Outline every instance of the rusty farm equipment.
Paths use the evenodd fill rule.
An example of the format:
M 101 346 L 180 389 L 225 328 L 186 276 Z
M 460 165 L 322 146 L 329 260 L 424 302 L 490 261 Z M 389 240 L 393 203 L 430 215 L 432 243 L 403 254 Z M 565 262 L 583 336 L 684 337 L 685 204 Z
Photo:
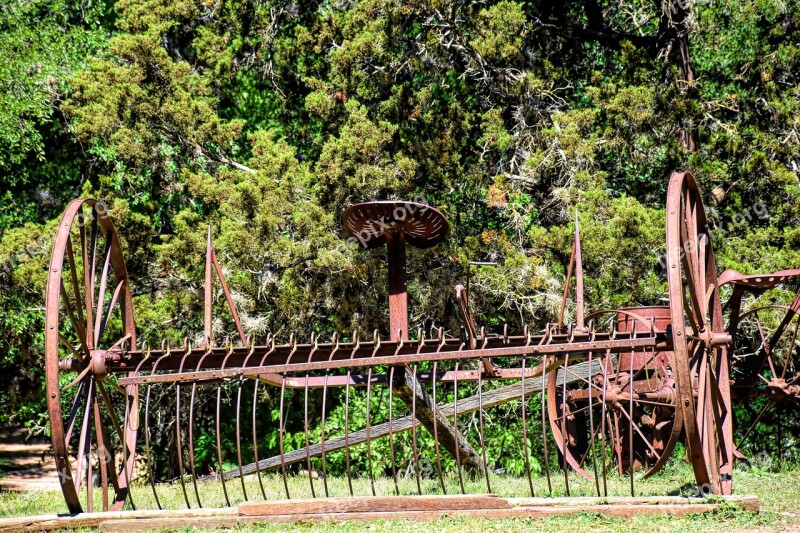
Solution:
M 679 440 L 683 441 L 698 485 L 713 493 L 731 494 L 736 446 L 732 402 L 764 397 L 765 408 L 799 398 L 800 375 L 794 348 L 800 295 L 784 310 L 786 317 L 770 336 L 765 334 L 754 309 L 741 313 L 742 298 L 790 281 L 800 270 L 753 277 L 727 271 L 718 278 L 700 193 L 690 173 L 672 175 L 667 198 L 666 244 L 669 305 L 584 313 L 582 264 L 577 230 L 567 285 L 574 269 L 577 287 L 577 322 L 566 327 L 561 320 L 536 333 L 525 327 L 522 332 L 489 334 L 475 324 L 469 305 L 468 287 L 456 286 L 456 299 L 464 327 L 462 336 L 408 331 L 405 261 L 407 245 L 428 249 L 446 239 L 450 227 L 444 216 L 431 206 L 403 201 L 372 202 L 351 206 L 343 214 L 344 231 L 367 248 L 388 246 L 390 338 L 358 331 L 302 341 L 294 336 L 281 343 L 270 335 L 260 344 L 245 334 L 208 233 L 206 262 L 204 342 L 154 346 L 137 344 L 131 289 L 116 229 L 101 202 L 73 200 L 61 219 L 52 252 L 46 298 L 46 383 L 52 440 L 62 490 L 70 513 L 135 506 L 139 495 L 150 492 L 155 507 L 163 508 L 151 455 L 157 446 L 152 431 L 157 391 L 173 393 L 171 436 L 175 445 L 181 504 L 191 508 L 205 505 L 202 487 L 211 478 L 226 502 L 268 498 L 265 483 L 279 484 L 283 498 L 292 498 L 289 479 L 306 475 L 312 497 L 330 497 L 328 464 L 333 454 L 344 454 L 345 494 L 354 495 L 354 471 L 359 468 L 369 496 L 388 486 L 391 493 L 446 493 L 449 485 L 464 494 L 474 479 L 490 493 L 494 458 L 485 431 L 489 410 L 516 401 L 523 474 L 533 495 L 533 443 L 541 449 L 548 488 L 555 477 L 549 457 L 557 457 L 569 495 L 569 469 L 594 482 L 598 496 L 606 492 L 607 474 L 630 476 L 632 494 L 635 471 L 650 475 L 665 464 Z M 237 330 L 237 341 L 216 342 L 212 335 L 213 273 L 217 277 Z M 196 450 L 202 424 L 203 436 L 213 435 L 215 475 L 199 471 Z M 270 428 L 258 427 L 259 400 L 266 389 L 278 402 L 278 413 Z M 742 330 L 754 331 L 761 333 L 749 357 L 737 359 L 732 351 Z M 302 427 L 288 443 L 288 403 L 302 404 Z M 328 420 L 334 390 L 344 409 L 343 423 Z M 234 428 L 235 454 L 224 450 L 221 427 Z M 197 397 L 209 399 L 215 415 L 200 417 Z M 263 441 L 267 432 L 276 439 L 277 453 L 265 456 Z M 235 416 L 221 421 L 221 404 L 235 404 Z M 725 308 L 719 294 L 726 283 L 734 288 Z M 386 402 L 389 411 L 377 418 L 375 402 Z M 535 394 L 542 398 L 534 410 L 528 400 Z M 425 474 L 419 466 L 424 459 L 431 467 Z M 530 433 L 534 421 L 543 434 Z M 423 446 L 423 430 L 433 444 Z M 131 490 L 134 477 L 145 481 Z M 280 477 L 261 475 L 270 469 Z

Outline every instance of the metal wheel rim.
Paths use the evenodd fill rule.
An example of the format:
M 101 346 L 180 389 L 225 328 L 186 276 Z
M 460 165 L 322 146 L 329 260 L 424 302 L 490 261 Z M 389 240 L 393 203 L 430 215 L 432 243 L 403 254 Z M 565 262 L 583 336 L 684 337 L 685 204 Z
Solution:
M 127 280 L 127 273 L 118 236 L 112 221 L 107 214 L 95 216 L 97 201 L 90 199 L 77 199 L 70 203 L 60 220 L 51 255 L 46 294 L 45 351 L 46 392 L 52 441 L 60 485 L 68 508 L 71 513 L 83 512 L 79 491 L 74 480 L 61 403 L 62 390 L 59 379 L 60 374 L 59 363 L 61 359 L 59 351 L 62 320 L 67 321 L 66 313 L 61 313 L 62 291 L 68 285 L 63 279 L 65 261 L 69 260 L 68 245 L 74 254 L 78 253 L 71 241 L 72 228 L 78 218 L 85 227 L 84 207 L 88 207 L 93 216 L 89 231 L 95 231 L 96 236 L 105 238 L 109 248 L 109 269 L 113 268 L 114 288 L 119 287 L 117 303 L 111 307 L 109 299 L 109 312 L 104 315 L 103 326 L 115 309 L 120 313 L 124 336 L 129 336 L 126 342 L 131 349 L 135 349 L 136 337 L 130 289 Z M 128 488 L 135 462 L 135 448 L 138 420 L 138 393 L 136 387 L 127 387 L 127 405 L 123 423 L 117 422 L 124 435 L 117 435 L 124 444 L 122 468 L 117 473 L 113 464 L 106 474 L 111 478 L 116 475 L 118 489 L 110 510 L 118 510 L 122 508 L 128 495 Z M 80 381 L 88 385 L 100 383 L 91 370 Z M 83 321 L 83 308 L 80 315 L 85 332 L 84 341 L 89 343 L 89 320 Z M 84 405 L 82 416 L 92 418 L 90 411 L 95 409 L 94 404 Z M 107 428 L 95 425 L 98 435 Z M 95 394 L 93 401 L 100 405 L 101 399 Z M 82 240 L 80 244 L 85 246 L 86 241 Z M 73 267 L 77 264 L 73 256 Z M 87 294 L 83 291 L 84 302 Z M 91 422 L 87 429 L 91 432 Z M 97 413 L 102 413 L 98 406 Z
M 729 366 L 727 346 L 719 345 L 707 349 L 706 343 L 693 339 L 691 354 L 689 349 L 690 343 L 685 321 L 697 321 L 698 328 L 710 328 L 711 334 L 723 333 L 722 311 L 713 252 L 709 238 L 704 232 L 707 225 L 700 192 L 692 175 L 688 173 L 673 173 L 669 184 L 667 202 L 667 259 L 673 345 L 676 366 L 675 373 L 679 406 L 683 414 L 683 422 L 690 459 L 698 486 L 708 486 L 714 494 L 730 494 L 732 489 L 733 442 Z M 697 298 L 699 303 L 690 310 L 684 304 L 684 278 L 688 271 L 695 283 L 686 285 L 690 298 Z M 699 369 L 698 391 L 695 395 L 694 375 Z M 718 423 L 708 423 L 716 412 L 719 419 Z M 705 287 L 705 294 L 698 294 L 697 287 Z M 698 409 L 705 415 L 704 419 L 698 419 Z M 683 238 L 682 229 L 692 238 Z M 706 316 L 696 316 L 695 308 Z M 693 239 L 699 246 L 692 246 Z M 697 318 L 703 318 L 701 325 Z

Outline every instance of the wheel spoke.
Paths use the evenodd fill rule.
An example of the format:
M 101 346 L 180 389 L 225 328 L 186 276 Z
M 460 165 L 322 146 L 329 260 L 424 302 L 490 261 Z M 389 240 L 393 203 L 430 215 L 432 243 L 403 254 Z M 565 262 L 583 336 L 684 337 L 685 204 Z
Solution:
M 100 411 L 99 403 L 96 398 L 93 404 L 95 433 L 96 431 L 97 454 L 100 471 L 101 480 L 102 506 L 104 512 L 108 510 L 108 463 L 111 458 L 109 444 L 101 416 Z M 87 482 L 91 485 L 94 480 L 90 480 Z
M 90 366 L 86 366 L 76 378 L 71 382 L 60 390 L 63 392 L 67 390 L 80 383 L 86 376 L 90 372 L 91 368 Z
M 773 402 L 772 398 L 768 398 L 761 410 L 748 428 L 744 435 L 740 440 L 736 447 L 738 449 L 740 449 L 742 445 L 770 406 Z
M 110 258 L 112 249 L 110 241 L 109 239 L 107 242 L 107 247 L 97 300 L 95 307 L 96 311 L 94 330 L 94 346 L 97 347 L 101 338 L 101 322 L 104 313 L 102 313 L 104 306 L 105 295 L 107 283 Z
M 81 382 L 75 396 L 67 422 L 67 431 L 65 440 L 68 447 L 76 419 L 81 406 L 83 404 L 85 382 Z
M 83 337 L 85 338 L 85 329 L 83 326 L 83 301 L 81 295 L 80 288 L 75 260 L 71 233 L 66 240 L 66 248 L 70 271 L 71 282 L 75 299 L 75 310 L 79 313 L 78 318 L 78 323 L 81 324 L 81 330 L 84 331 Z
M 689 321 L 694 333 L 698 332 L 700 328 L 696 317 L 694 313 L 694 309 L 689 304 L 689 302 L 686 296 L 686 290 L 682 287 L 681 295 L 685 311 L 685 315 L 689 318 Z
M 91 235 L 90 260 L 91 269 L 90 286 L 90 291 L 89 293 L 93 299 L 95 292 L 95 285 L 97 269 L 96 266 L 97 253 L 98 233 L 97 215 L 93 206 L 90 210 L 91 218 Z
M 638 370 L 636 370 L 633 376 L 633 382 L 640 374 L 648 369 L 650 364 L 655 360 L 657 356 L 657 352 L 653 352 L 650 356 Z M 648 387 L 650 378 L 648 376 Z M 657 368 L 654 368 L 653 371 L 657 371 Z
M 67 312 L 68 317 L 71 322 L 80 342 L 81 346 L 84 351 L 84 356 L 78 358 L 82 360 L 89 356 L 89 350 L 87 345 L 85 332 L 80 322 L 75 315 L 72 305 L 71 305 L 62 279 L 60 283 L 61 297 Z
M 586 384 L 591 386 L 591 384 L 588 379 L 576 373 L 570 367 L 566 367 L 566 372 L 573 375 L 573 376 L 586 383 Z
M 782 367 L 781 372 L 780 379 L 785 379 L 786 373 L 792 361 L 791 357 L 795 350 L 795 345 L 800 327 L 800 319 L 797 320 L 795 328 L 794 328 L 791 341 L 786 351 L 786 355 Z
M 84 358 L 78 352 L 72 344 L 68 340 L 63 334 L 59 333 L 59 339 L 62 343 L 64 345 L 77 361 L 83 361 Z
M 84 274 L 84 293 L 85 297 L 84 301 L 86 310 L 86 343 L 92 343 L 93 339 L 93 311 L 92 284 L 91 279 L 88 249 L 88 245 L 86 237 L 85 223 L 82 223 L 79 228 L 82 245 L 83 268 Z M 91 349 L 93 346 L 89 346 Z
M 123 278 L 117 285 L 99 326 L 97 337 L 99 343 L 99 339 L 102 339 L 103 334 L 105 331 L 108 321 L 116 303 L 125 280 Z M 116 342 L 112 347 L 115 347 L 131 336 L 127 335 Z
M 756 322 L 758 330 L 763 342 L 762 345 L 765 351 L 765 355 L 770 368 L 771 373 L 774 378 L 777 374 L 774 365 L 772 357 L 772 348 L 766 340 L 760 320 L 756 316 Z
M 125 437 L 117 415 L 113 407 L 109 396 L 102 382 L 97 382 L 97 387 L 101 397 L 105 405 L 115 431 L 119 437 L 121 445 L 124 445 L 125 441 Z
M 688 233 L 688 229 L 685 223 L 685 219 L 682 218 L 681 230 L 681 234 L 684 245 L 683 248 L 684 253 L 681 256 L 681 261 L 691 299 L 695 322 L 699 325 L 705 324 L 706 320 L 706 311 L 700 300 L 705 293 L 704 284 L 705 280 L 699 278 L 699 273 L 697 267 L 697 262 L 696 249 L 697 245 L 692 233 Z
M 89 462 L 89 453 L 91 441 L 90 434 L 90 414 L 94 398 L 93 389 L 94 379 L 90 378 L 88 386 L 86 404 L 84 407 L 84 416 L 79 439 L 79 445 L 77 458 L 77 462 L 75 488 L 78 493 L 80 493 L 80 488 L 83 481 L 84 473 L 84 462 Z
M 637 424 L 635 424 L 631 416 L 626 412 L 624 408 L 620 408 L 619 410 L 629 421 L 631 427 L 635 430 L 651 451 L 655 454 L 657 458 L 660 458 L 660 454 L 653 447 L 649 439 L 645 437 L 639 428 Z M 633 461 L 631 457 L 631 463 L 630 467 L 633 468 Z M 633 437 L 631 434 L 630 436 L 631 440 Z

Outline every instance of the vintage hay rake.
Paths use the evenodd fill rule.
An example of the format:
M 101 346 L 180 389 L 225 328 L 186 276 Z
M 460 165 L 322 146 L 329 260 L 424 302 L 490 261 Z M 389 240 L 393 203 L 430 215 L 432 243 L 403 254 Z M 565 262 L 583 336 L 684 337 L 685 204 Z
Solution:
M 545 473 L 550 487 L 551 476 L 545 427 L 551 430 L 569 494 L 568 466 L 595 482 L 597 494 L 604 493 L 608 471 L 631 475 L 642 468 L 648 476 L 665 464 L 679 439 L 684 440 L 697 483 L 713 493 L 730 494 L 735 448 L 732 400 L 766 396 L 772 404 L 797 400 L 800 381 L 794 351 L 800 295 L 786 311 L 786 318 L 768 339 L 758 322 L 763 341 L 750 357 L 739 360 L 733 372 L 732 345 L 743 321 L 758 312 L 739 313 L 746 292 L 758 293 L 799 275 L 800 271 L 787 271 L 765 276 L 743 276 L 728 271 L 718 279 L 699 190 L 690 173 L 673 174 L 667 197 L 667 263 L 669 306 L 621 309 L 584 315 L 582 264 L 577 232 L 567 285 L 574 267 L 577 286 L 577 323 L 564 327 L 561 320 L 536 335 L 526 327 L 520 334 L 488 334 L 476 326 L 469 309 L 468 288 L 455 287 L 465 332 L 461 337 L 408 335 L 404 246 L 430 247 L 442 241 L 450 230 L 446 218 L 433 208 L 409 202 L 374 202 L 348 207 L 343 216 L 344 229 L 367 247 L 388 246 L 390 338 L 354 333 L 301 342 L 293 335 L 284 344 L 269 336 L 261 345 L 245 335 L 208 234 L 205 284 L 205 340 L 200 346 L 137 346 L 131 291 L 118 235 L 102 204 L 91 200 L 73 200 L 61 219 L 52 253 L 46 297 L 46 386 L 53 446 L 63 493 L 70 512 L 92 511 L 94 504 L 93 470 L 99 470 L 102 510 L 136 504 L 130 489 L 135 470 L 150 484 L 156 505 L 162 508 L 152 460 L 151 424 L 154 390 L 174 390 L 174 434 L 182 499 L 187 507 L 203 506 L 196 455 L 198 428 L 196 399 L 201 391 L 216 392 L 216 410 L 209 432 L 215 436 L 215 477 L 228 506 L 232 500 L 267 498 L 261 471 L 278 468 L 287 499 L 292 464 L 302 464 L 313 496 L 329 496 L 328 461 L 332 452 L 344 453 L 349 492 L 353 496 L 351 452 L 356 445 L 367 446 L 361 466 L 369 475 L 371 494 L 376 494 L 375 441 L 388 438 L 385 477 L 393 479 L 393 492 L 401 494 L 397 474 L 406 458 L 396 458 L 396 442 L 402 432 L 411 432 L 413 492 L 423 493 L 419 465 L 424 453 L 433 458 L 431 476 L 446 493 L 445 477 L 456 476 L 462 493 L 467 479 L 483 478 L 490 493 L 493 443 L 486 442 L 485 415 L 493 407 L 518 400 L 524 474 L 533 493 L 529 425 L 541 422 Z M 239 341 L 216 344 L 212 336 L 212 274 L 215 270 L 236 326 Z M 259 387 L 279 396 L 277 431 L 279 454 L 263 457 L 264 427 L 258 427 Z M 303 423 L 299 447 L 286 443 L 286 394 L 302 395 Z M 344 428 L 326 425 L 333 390 L 343 390 Z M 236 457 L 224 457 L 221 426 L 235 425 Z M 350 426 L 355 396 L 363 400 L 364 427 Z M 734 284 L 725 327 L 719 287 Z M 372 420 L 375 397 L 388 397 L 388 416 Z M 221 420 L 222 391 L 235 407 L 235 420 Z M 424 450 L 417 438 L 420 424 L 433 438 L 433 450 Z M 541 408 L 534 412 L 527 401 L 532 394 L 542 394 Z M 244 476 L 256 476 L 260 489 L 247 491 Z M 790 349 L 779 349 L 787 331 L 792 333 Z

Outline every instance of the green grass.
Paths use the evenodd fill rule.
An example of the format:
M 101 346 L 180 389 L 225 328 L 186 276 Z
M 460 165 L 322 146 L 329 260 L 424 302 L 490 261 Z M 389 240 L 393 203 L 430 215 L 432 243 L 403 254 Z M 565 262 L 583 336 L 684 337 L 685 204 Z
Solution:
M 756 515 L 731 508 L 723 508 L 712 513 L 676 518 L 667 516 L 612 519 L 588 512 L 571 516 L 529 520 L 484 520 L 471 518 L 447 517 L 423 526 L 433 531 L 481 532 L 500 531 L 616 531 L 636 529 L 645 531 L 700 530 L 777 530 L 794 528 L 800 519 L 800 467 L 787 467 L 781 472 L 767 472 L 738 469 L 735 473 L 735 493 L 759 495 L 762 513 Z M 0 493 L 0 517 L 4 517 L 67 512 L 60 492 L 42 492 Z M 418 531 L 420 523 L 404 520 L 381 522 L 329 524 L 262 525 L 235 528 L 242 531 L 350 531 L 354 528 L 395 532 Z M 648 480 L 635 478 L 636 495 L 687 495 L 695 492 L 689 467 L 684 464 L 679 464 Z M 530 496 L 527 479 L 492 475 L 490 480 L 493 493 L 507 497 Z M 160 502 L 164 508 L 185 508 L 184 496 L 179 482 L 157 485 Z M 219 482 L 198 482 L 198 490 L 204 507 L 219 507 L 227 505 Z M 282 477 L 272 473 L 262 477 L 267 499 L 282 499 L 286 497 Z M 150 485 L 135 484 L 133 488 L 134 500 L 138 509 L 157 508 Z M 294 476 L 287 479 L 291 498 L 310 498 L 311 492 L 307 476 Z M 570 494 L 574 496 L 595 496 L 595 483 L 570 474 Z M 629 478 L 608 476 L 608 495 L 630 496 Z M 349 496 L 347 478 L 328 479 L 329 496 Z M 235 480 L 227 483 L 230 504 L 235 505 L 243 501 L 241 483 Z M 369 478 L 353 479 L 353 489 L 356 496 L 372 495 Z M 250 499 L 262 499 L 258 478 L 251 476 L 246 479 L 245 487 Z M 394 494 L 394 482 L 389 478 L 375 480 L 376 493 L 380 495 Z M 487 493 L 485 481 L 479 478 L 473 481 L 465 479 L 465 492 L 470 493 Z M 556 472 L 552 476 L 553 496 L 565 496 L 563 472 Z M 422 479 L 422 491 L 427 494 L 441 494 L 438 479 Z M 534 478 L 534 490 L 537 496 L 548 496 L 546 477 Z M 416 494 L 416 480 L 412 478 L 401 480 L 400 494 Z M 451 494 L 461 493 L 456 474 L 446 477 L 447 492 Z M 191 480 L 186 480 L 186 488 L 192 507 L 197 506 Z M 314 486 L 318 497 L 324 495 L 323 482 L 315 479 Z

